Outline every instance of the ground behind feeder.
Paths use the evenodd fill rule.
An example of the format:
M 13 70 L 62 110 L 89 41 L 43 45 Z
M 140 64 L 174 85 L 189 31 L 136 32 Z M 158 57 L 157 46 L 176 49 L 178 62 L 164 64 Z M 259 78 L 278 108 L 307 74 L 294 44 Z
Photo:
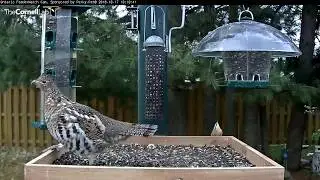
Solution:
M 98 155 L 94 164 L 98 166 L 117 166 L 124 167 L 122 166 L 141 167 L 212 167 L 254 167 L 254 165 L 247 160 L 244 156 L 237 152 L 229 146 L 211 145 L 198 146 L 188 145 L 161 145 L 151 144 L 147 145 L 135 144 L 114 144 L 109 147 L 102 153 Z M 84 157 L 79 156 L 73 153 L 69 152 L 62 155 L 60 159 L 56 159 L 52 164 L 61 165 L 88 165 L 88 160 Z

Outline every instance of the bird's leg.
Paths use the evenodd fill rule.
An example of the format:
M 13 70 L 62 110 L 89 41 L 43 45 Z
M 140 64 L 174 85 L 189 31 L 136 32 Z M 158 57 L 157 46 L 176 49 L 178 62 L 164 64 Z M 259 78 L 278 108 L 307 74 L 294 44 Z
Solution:
M 41 151 L 41 153 L 43 153 L 47 151 L 52 150 L 60 151 L 62 148 L 63 146 L 60 142 L 59 144 L 53 145 Z

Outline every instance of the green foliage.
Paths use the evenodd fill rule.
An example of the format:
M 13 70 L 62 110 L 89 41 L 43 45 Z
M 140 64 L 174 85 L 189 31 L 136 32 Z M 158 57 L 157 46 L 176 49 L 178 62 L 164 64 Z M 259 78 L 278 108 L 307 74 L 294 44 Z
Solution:
M 116 95 L 120 97 L 134 96 L 136 91 L 136 71 L 137 47 L 135 42 L 126 36 L 126 32 L 121 25 L 115 23 L 111 16 L 104 20 L 89 14 L 86 14 L 80 17 L 80 37 L 83 39 L 79 47 L 85 50 L 79 54 L 78 60 L 79 76 L 78 83 L 84 87 L 77 90 L 81 98 L 90 96 L 99 97 L 105 97 L 109 95 Z
M 183 44 L 177 44 L 173 46 L 173 51 L 171 55 L 168 62 L 169 74 L 169 81 L 171 86 L 176 86 L 180 84 L 183 84 L 185 80 L 189 80 L 192 83 L 197 83 L 197 81 L 201 81 L 206 83 L 207 85 L 212 87 L 218 90 L 218 86 L 224 81 L 220 81 L 223 79 L 222 74 L 222 64 L 218 60 L 207 58 L 203 58 L 193 57 L 191 53 L 192 51 L 192 45 L 187 43 Z
M 92 97 L 99 97 L 103 98 L 109 95 L 113 95 L 121 97 L 136 97 L 137 87 L 137 43 L 129 36 L 123 25 L 126 18 L 118 18 L 116 12 L 116 6 L 93 6 L 88 12 L 79 16 L 79 47 L 85 50 L 78 53 L 78 84 L 83 86 L 76 91 L 81 100 Z M 223 65 L 218 59 L 208 58 L 194 58 L 191 53 L 195 44 L 209 32 L 235 18 L 235 14 L 229 17 L 230 9 L 229 5 L 199 6 L 188 6 L 187 11 L 186 23 L 184 28 L 173 33 L 172 53 L 168 60 L 169 86 L 177 86 L 181 84 L 189 84 L 184 81 L 188 80 L 192 83 L 203 82 L 207 85 L 216 89 L 226 86 L 223 73 Z M 39 16 L 20 17 L 16 16 L 0 16 L 0 64 L 0 89 L 3 90 L 9 86 L 22 83 L 27 84 L 40 73 L 40 53 L 34 52 L 40 50 L 40 35 L 41 25 Z M 243 91 L 240 95 L 249 101 L 256 101 L 262 103 L 276 98 L 282 102 L 292 101 L 310 104 L 319 96 L 319 89 L 316 82 L 311 86 L 295 83 L 291 72 L 298 67 L 292 66 L 292 61 L 285 61 L 281 59 L 273 63 L 269 89 L 253 89 L 249 91 Z M 254 5 L 249 7 L 253 13 L 256 21 L 262 22 L 273 26 L 280 30 L 284 29 L 291 38 L 295 38 L 295 33 L 299 31 L 296 19 L 301 13 L 301 7 L 292 5 Z M 170 27 L 180 25 L 181 15 L 180 6 L 169 6 L 169 21 Z M 241 6 L 232 6 L 241 10 Z M 97 18 L 104 15 L 105 19 Z M 234 14 L 236 9 L 231 9 Z M 35 8 L 29 5 L 30 9 Z
M 31 78 L 34 78 L 39 72 L 39 54 L 35 51 L 40 50 L 39 41 L 39 36 L 37 36 L 37 28 L 28 22 L 27 19 L 32 20 L 36 20 L 36 18 L 32 16 L 24 16 L 4 15 L 0 17 L 0 23 L 4 25 L 0 29 L 0 90 L 2 91 L 11 86 L 19 84 L 29 84 Z
M 240 96 L 245 96 L 245 100 L 252 102 L 256 102 L 264 104 L 265 102 L 270 100 L 275 99 L 282 104 L 290 102 L 293 102 L 307 104 L 313 104 L 314 98 L 319 96 L 319 88 L 302 84 L 297 83 L 294 81 L 292 73 L 284 73 L 282 70 L 284 67 L 278 64 L 285 62 L 283 61 L 278 61 L 274 63 L 270 76 L 270 86 L 265 89 L 253 89 L 249 91 L 240 94 Z

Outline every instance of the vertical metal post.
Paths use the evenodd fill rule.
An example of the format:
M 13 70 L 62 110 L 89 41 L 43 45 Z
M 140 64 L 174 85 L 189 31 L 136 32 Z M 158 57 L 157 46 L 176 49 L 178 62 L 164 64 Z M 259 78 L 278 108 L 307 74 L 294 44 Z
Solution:
M 42 15 L 42 26 L 41 43 L 41 72 L 39 73 L 43 74 L 44 72 L 44 68 L 45 50 L 45 44 L 46 26 L 46 9 L 44 9 L 44 11 Z M 40 97 L 40 120 L 41 124 L 43 124 L 45 123 L 44 118 L 44 94 L 41 90 Z
M 71 98 L 70 76 L 70 72 L 71 66 L 70 68 L 71 54 L 70 40 L 71 38 L 71 23 L 72 9 L 66 9 L 62 8 L 57 10 L 56 15 L 57 21 L 56 42 L 55 56 L 56 74 L 55 78 L 57 85 L 63 94 L 68 97 Z
M 144 50 L 144 43 L 147 38 L 154 35 L 161 37 L 166 42 L 168 32 L 167 23 L 167 6 L 165 5 L 152 8 L 146 5 L 138 5 L 139 13 L 139 24 L 138 28 L 139 32 L 138 47 L 138 119 L 139 123 L 150 123 L 159 125 L 157 134 L 166 135 L 168 134 L 168 100 L 167 69 L 167 53 L 165 53 L 163 57 L 165 61 L 164 66 L 164 70 L 160 73 L 164 73 L 164 82 L 162 83 L 163 89 L 163 95 L 160 96 L 164 99 L 163 100 L 161 105 L 163 109 L 161 118 L 155 119 L 146 118 L 146 79 L 146 54 Z M 165 37 L 162 35 L 165 34 Z
M 144 96 L 145 92 L 145 75 L 144 70 L 145 58 L 145 54 L 143 50 L 144 36 L 144 29 L 145 31 L 143 19 L 145 18 L 145 10 L 147 6 L 145 5 L 139 5 L 138 8 L 138 14 L 140 21 L 139 19 L 138 30 L 138 122 L 141 123 L 145 123 L 144 113 L 145 111 L 145 100 Z

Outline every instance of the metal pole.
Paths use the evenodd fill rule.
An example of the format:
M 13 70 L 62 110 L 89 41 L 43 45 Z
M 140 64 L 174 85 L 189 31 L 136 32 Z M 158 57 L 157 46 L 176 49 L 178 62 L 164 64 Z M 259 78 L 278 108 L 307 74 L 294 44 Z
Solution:
M 44 67 L 45 51 L 45 43 L 46 27 L 46 9 L 44 9 L 44 11 L 42 15 L 42 26 L 41 43 L 41 74 L 45 73 L 44 72 Z M 44 122 L 44 94 L 41 90 L 40 105 L 40 119 L 42 125 Z
M 143 50 L 144 34 L 144 24 L 143 20 L 145 16 L 145 11 L 146 5 L 139 5 L 138 7 L 138 11 L 140 20 L 138 26 L 138 122 L 141 123 L 145 123 L 144 112 L 145 114 L 145 101 L 144 97 L 145 91 L 145 83 L 144 79 L 145 79 L 144 69 L 145 59 L 145 55 Z

